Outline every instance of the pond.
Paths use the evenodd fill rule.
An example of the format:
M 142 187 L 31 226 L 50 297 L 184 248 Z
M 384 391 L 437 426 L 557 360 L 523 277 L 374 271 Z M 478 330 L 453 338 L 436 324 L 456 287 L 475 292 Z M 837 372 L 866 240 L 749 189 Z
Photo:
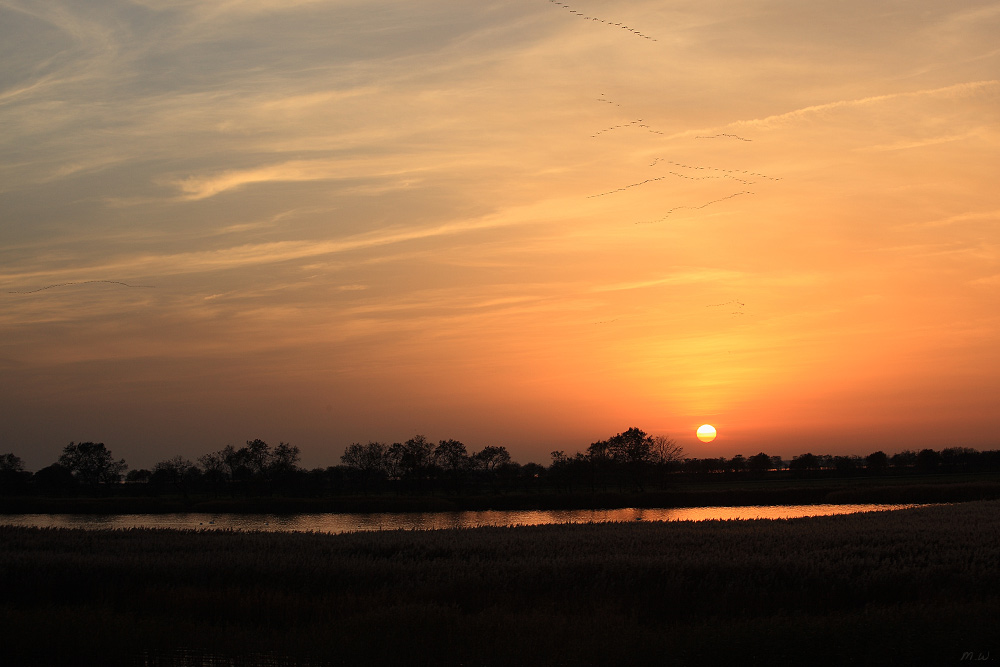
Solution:
M 851 505 L 809 505 L 676 508 L 669 509 L 635 508 L 599 510 L 500 510 L 410 513 L 304 514 L 285 515 L 267 514 L 208 514 L 202 513 L 102 515 L 84 514 L 23 514 L 0 516 L 0 525 L 71 528 L 96 530 L 102 529 L 153 528 L 197 530 L 220 530 L 341 533 L 354 531 L 403 530 L 425 530 L 495 526 L 647 521 L 688 521 L 778 519 L 903 509 L 920 506 L 915 504 L 855 504 Z

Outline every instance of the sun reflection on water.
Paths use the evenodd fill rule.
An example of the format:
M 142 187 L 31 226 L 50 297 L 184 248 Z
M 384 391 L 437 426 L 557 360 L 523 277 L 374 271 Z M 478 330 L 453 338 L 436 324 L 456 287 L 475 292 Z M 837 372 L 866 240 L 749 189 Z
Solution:
M 225 530 L 283 532 L 317 532 L 333 534 L 357 531 L 402 530 L 428 530 L 498 526 L 521 526 L 576 523 L 710 521 L 769 519 L 782 519 L 903 509 L 921 506 L 917 504 L 880 505 L 876 504 L 844 504 L 840 505 L 817 505 L 663 508 L 633 508 L 586 510 L 504 510 L 404 513 L 342 514 L 333 513 L 284 515 L 264 514 L 172 514 L 150 515 L 129 514 L 117 515 L 30 514 L 10 515 L 0 518 L 0 524 L 9 525 L 84 529 L 88 530 L 146 528 L 159 528 L 189 530 Z

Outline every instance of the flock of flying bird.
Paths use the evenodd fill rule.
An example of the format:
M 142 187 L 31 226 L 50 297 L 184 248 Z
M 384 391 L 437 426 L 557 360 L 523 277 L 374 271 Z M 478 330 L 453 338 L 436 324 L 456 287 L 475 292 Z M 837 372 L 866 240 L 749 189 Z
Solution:
M 747 170 L 725 169 L 717 167 L 689 165 L 658 157 L 648 166 L 653 167 L 662 162 L 680 169 L 692 171 L 708 171 L 717 173 L 701 176 L 697 176 L 677 171 L 670 171 L 665 175 L 649 178 L 610 190 L 588 196 L 588 198 L 604 197 L 672 177 L 690 180 L 726 179 L 736 181 L 746 185 L 751 185 L 755 183 L 751 178 L 779 181 L 781 178 Z M 639 221 L 634 224 L 650 224 L 663 221 L 676 211 L 684 209 L 697 210 L 738 196 L 755 194 L 750 191 L 742 191 L 709 201 L 697 206 L 677 206 L 670 209 L 660 218 L 655 220 Z M 641 128 L 655 134 L 664 135 L 662 131 L 656 130 L 639 119 L 610 127 L 598 131 L 591 135 L 592 138 L 611 131 L 629 128 Z M 747 142 L 753 140 L 726 132 L 712 135 L 697 135 L 694 139 L 709 139 L 724 138 Z M 605 97 L 603 93 L 596 101 L 621 107 L 621 105 Z
M 670 178 L 678 178 L 690 180 L 707 180 L 711 179 L 735 181 L 750 186 L 760 180 L 780 181 L 780 178 L 748 170 L 727 169 L 718 167 L 685 164 L 657 156 L 648 166 L 654 167 L 661 163 L 675 168 L 664 175 L 656 176 L 600 193 L 589 195 L 588 199 L 609 196 Z M 742 190 L 695 205 L 678 205 L 667 210 L 658 219 L 638 221 L 634 224 L 654 224 L 664 221 L 679 210 L 699 210 L 721 202 L 756 193 L 748 190 Z M 653 41 L 655 39 L 619 22 L 613 22 L 587 15 L 558 0 L 548 0 L 553 4 L 580 18 L 623 29 L 639 37 Z M 666 135 L 639 118 L 626 123 L 622 123 L 601 129 L 589 136 L 593 138 L 620 130 L 637 129 L 653 134 Z M 731 133 L 695 135 L 693 139 L 704 140 L 718 139 L 751 142 L 750 138 Z M 733 316 L 745 315 L 745 303 L 736 299 L 706 306 L 712 308 L 731 306 Z M 602 92 L 597 102 L 621 108 L 621 104 L 610 99 Z M 605 324 L 617 321 L 616 318 L 594 323 Z M 700 171 L 705 175 L 695 175 Z
M 589 20 L 625 30 L 641 38 L 653 41 L 657 41 L 656 39 L 644 34 L 637 30 L 631 27 L 618 22 L 607 21 L 599 18 L 586 15 L 582 12 L 572 9 L 568 4 L 554 0 L 548 0 L 553 4 L 561 7 L 573 15 L 584 20 Z
M 745 315 L 744 311 L 742 310 L 746 304 L 736 299 L 734 299 L 723 303 L 711 304 L 705 306 L 710 308 L 721 307 L 732 305 L 736 310 L 732 311 L 730 315 L 736 316 Z
M 709 175 L 693 175 L 679 171 L 669 171 L 667 175 L 653 177 L 600 193 L 588 196 L 588 198 L 604 197 L 672 177 L 690 180 L 729 179 L 749 186 L 756 182 L 750 179 L 762 179 L 777 181 L 782 179 L 757 172 L 741 170 L 688 165 L 658 157 L 648 166 L 653 167 L 662 162 L 681 170 L 717 172 Z M 549 0 L 550 3 L 579 18 L 623 29 L 637 36 L 654 41 L 655 39 L 621 22 L 614 22 L 588 15 L 559 0 Z M 639 221 L 634 224 L 651 224 L 664 221 L 673 213 L 680 210 L 699 210 L 714 204 L 741 196 L 756 194 L 748 190 L 744 190 L 697 205 L 683 205 L 670 208 L 659 219 Z M 640 118 L 631 121 L 610 126 L 596 131 L 589 136 L 593 138 L 615 131 L 630 129 L 641 129 L 653 134 L 664 135 L 665 133 L 652 127 Z M 731 133 L 718 133 L 714 134 L 698 135 L 693 139 L 727 139 L 751 143 L 752 139 Z M 621 108 L 622 105 L 608 98 L 602 92 L 597 102 Z
M 150 285 L 137 285 L 126 283 L 122 281 L 112 280 L 85 280 L 83 281 L 78 281 L 50 284 L 36 289 L 20 291 L 9 290 L 7 293 L 12 294 L 31 294 L 55 288 L 78 285 L 100 283 L 118 285 L 130 288 L 153 288 L 156 286 Z
M 604 197 L 672 177 L 692 180 L 725 179 L 733 180 L 748 185 L 754 183 L 750 178 L 766 179 L 776 181 L 781 179 L 746 170 L 725 169 L 714 167 L 688 165 L 658 157 L 648 166 L 653 167 L 662 162 L 678 169 L 693 171 L 709 171 L 718 173 L 701 176 L 695 176 L 677 171 L 670 171 L 665 175 L 650 178 L 604 192 L 588 196 L 588 198 Z M 620 22 L 614 22 L 585 14 L 558 0 L 549 0 L 550 3 L 561 8 L 575 17 L 624 30 L 640 38 L 652 41 L 656 39 Z M 723 201 L 755 193 L 744 190 L 697 205 L 681 205 L 670 208 L 659 219 L 638 221 L 634 224 L 652 224 L 662 222 L 679 210 L 699 210 Z M 146 285 L 135 285 L 116 280 L 85 280 L 51 284 L 36 289 L 19 291 L 9 290 L 8 294 L 32 294 L 51 289 L 68 286 L 100 283 L 123 286 L 129 288 L 149 288 L 154 286 Z M 597 131 L 590 136 L 593 138 L 611 132 L 630 128 L 641 129 L 653 134 L 664 135 L 664 132 L 655 129 L 639 118 L 629 122 L 608 127 Z M 751 139 L 728 133 L 718 133 L 713 135 L 697 135 L 694 139 L 730 139 L 748 143 Z M 605 97 L 603 93 L 597 101 L 618 107 L 622 105 Z

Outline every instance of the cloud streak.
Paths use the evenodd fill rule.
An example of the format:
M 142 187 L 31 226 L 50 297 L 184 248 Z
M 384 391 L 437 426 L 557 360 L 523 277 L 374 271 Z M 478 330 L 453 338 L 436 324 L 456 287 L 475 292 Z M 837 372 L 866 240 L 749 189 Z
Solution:
M 925 97 L 951 99 L 972 96 L 981 93 L 997 94 L 1000 90 L 1000 80 L 991 79 L 977 81 L 965 82 L 937 88 L 886 94 L 843 100 L 808 106 L 790 111 L 761 118 L 737 121 L 733 125 L 752 128 L 770 129 L 780 125 L 836 110 L 858 108 L 894 101 Z

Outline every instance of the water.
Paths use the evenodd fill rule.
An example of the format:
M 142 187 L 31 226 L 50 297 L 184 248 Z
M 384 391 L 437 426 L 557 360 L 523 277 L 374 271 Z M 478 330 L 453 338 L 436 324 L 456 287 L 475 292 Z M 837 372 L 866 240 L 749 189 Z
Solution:
M 684 521 L 778 519 L 903 509 L 920 506 L 912 504 L 878 505 L 874 504 L 848 505 L 805 505 L 679 508 L 669 509 L 632 508 L 600 510 L 523 510 L 432 512 L 421 513 L 307 514 L 284 515 L 264 514 L 212 514 L 196 513 L 97 515 L 75 514 L 24 514 L 0 516 L 0 525 L 89 529 L 163 528 L 193 530 L 225 530 L 291 532 L 319 532 L 333 534 L 356 531 L 397 530 L 424 530 L 494 526 L 647 521 Z

